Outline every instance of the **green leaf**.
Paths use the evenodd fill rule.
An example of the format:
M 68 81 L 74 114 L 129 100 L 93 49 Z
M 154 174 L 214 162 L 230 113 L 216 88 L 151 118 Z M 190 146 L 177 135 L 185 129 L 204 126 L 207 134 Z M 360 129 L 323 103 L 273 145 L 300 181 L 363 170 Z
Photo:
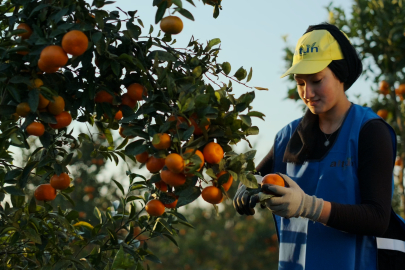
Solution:
M 123 187 L 120 183 L 113 179 L 112 179 L 115 183 L 122 193 L 124 196 L 125 194 L 125 192 Z
M 215 5 L 214 10 L 213 17 L 216 19 L 219 15 L 220 12 L 219 7 L 218 5 Z
M 42 244 L 42 242 L 40 236 L 33 228 L 29 227 L 28 228 L 24 230 L 24 234 L 32 241 L 38 244 Z
M 201 66 L 198 66 L 194 68 L 192 72 L 193 77 L 197 78 L 201 76 L 202 72 L 202 70 Z
M 96 217 L 99 221 L 101 225 L 102 223 L 102 218 L 100 210 L 96 207 L 95 206 L 93 213 L 95 217 L 96 215 Z
M 160 263 L 162 263 L 157 256 L 156 256 L 152 254 L 148 254 L 145 256 L 145 260 L 146 259 L 153 262 L 158 263 L 162 264 Z
M 133 24 L 132 22 L 128 21 L 126 24 L 127 29 L 131 37 L 132 38 L 133 38 L 137 40 L 138 39 L 140 34 L 141 34 L 141 28 L 138 26 Z
M 251 174 L 246 175 L 242 174 L 240 174 L 239 177 L 238 177 L 242 184 L 243 184 L 248 188 L 258 188 L 258 186 L 256 178 Z
M 234 75 L 239 81 L 244 80 L 242 79 L 246 78 L 247 74 L 246 70 L 242 67 L 241 68 L 240 67 Z
M 207 48 L 206 46 L 205 51 L 209 51 L 212 47 L 221 43 L 221 40 L 218 38 L 217 38 L 210 40 L 208 43 Z
M 257 117 L 263 120 L 264 120 L 265 115 L 263 113 L 256 111 L 249 111 L 251 112 L 247 113 L 248 116 L 253 117 Z
M 194 17 L 193 16 L 188 10 L 184 9 L 176 9 L 180 14 L 189 19 L 193 21 L 194 21 Z
M 179 196 L 177 207 L 180 207 L 188 204 L 192 202 L 198 198 L 201 194 L 201 190 L 197 187 L 189 187 L 185 189 L 179 192 L 180 193 L 175 192 L 175 194 Z
M 149 146 L 142 144 L 146 141 L 142 140 L 137 140 L 127 145 L 125 149 L 125 154 L 129 156 L 134 156 L 142 153 L 146 151 L 147 151 L 148 147 Z
M 225 74 L 228 75 L 229 75 L 229 74 L 231 71 L 231 64 L 229 62 L 226 62 L 222 63 L 222 68 Z
M 247 80 L 248 83 L 251 79 L 252 77 L 252 73 L 253 71 L 251 67 L 250 70 Z
M 255 135 L 259 134 L 259 128 L 256 126 L 252 126 L 254 127 L 250 127 L 245 131 L 246 135 Z
M 176 241 L 171 235 L 165 233 L 161 234 L 167 238 L 172 242 L 178 247 L 179 247 Z
M 69 195 L 62 192 L 60 194 L 68 201 L 70 202 L 73 207 L 75 206 L 75 202 L 71 199 Z
M 250 116 L 244 115 L 239 115 L 240 118 L 245 125 L 250 126 L 252 125 L 252 122 Z
M 15 186 L 7 186 L 3 188 L 8 194 L 12 195 L 21 196 L 25 196 L 25 192 L 24 194 L 23 190 L 19 189 Z
M 125 253 L 122 245 L 121 245 L 119 250 L 114 258 L 114 260 L 112 264 L 111 269 L 118 269 L 116 270 L 122 269 L 126 269 L 134 267 L 136 262 L 135 261 L 133 257 L 129 254 L 127 254 Z
M 21 188 L 25 188 L 27 182 L 32 170 L 37 166 L 38 162 L 36 161 L 32 161 L 27 164 L 23 170 L 22 175 L 20 179 L 19 183 L 21 187 Z
M 160 61 L 166 61 L 166 62 L 170 61 L 174 62 L 176 61 L 176 57 L 170 53 L 166 52 L 167 51 L 156 50 L 149 53 L 148 57 L 149 60 L 154 60 L 155 58 L 155 57 Z
M 168 4 L 167 1 L 165 1 L 159 5 L 158 8 L 158 9 L 156 13 L 155 20 L 155 24 L 156 24 L 161 21 L 161 20 L 163 17 L 166 10 Z

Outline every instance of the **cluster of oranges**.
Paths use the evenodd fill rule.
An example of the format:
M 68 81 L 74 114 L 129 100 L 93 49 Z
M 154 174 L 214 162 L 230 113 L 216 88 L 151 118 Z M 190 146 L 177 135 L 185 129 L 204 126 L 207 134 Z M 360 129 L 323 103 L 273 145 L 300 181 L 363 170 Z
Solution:
M 388 82 L 384 80 L 382 80 L 379 85 L 379 93 L 380 93 L 385 96 L 389 94 L 390 92 L 390 86 Z M 405 90 L 405 84 L 401 84 L 395 89 L 395 93 L 399 98 L 402 102 L 404 100 Z M 380 109 L 377 111 L 377 115 L 379 115 L 382 119 L 386 120 L 388 117 L 389 113 L 387 109 Z
M 66 127 L 72 122 L 72 118 L 69 112 L 64 111 L 65 107 L 65 102 L 62 96 L 54 96 L 52 101 L 45 98 L 42 94 L 39 94 L 39 99 L 38 108 L 37 108 L 39 112 L 44 112 L 46 111 L 54 115 L 57 123 L 55 124 L 49 124 L 50 127 L 54 129 L 58 129 Z M 29 135 L 40 136 L 44 134 L 45 130 L 45 126 L 40 122 L 33 122 L 26 127 L 26 131 Z M 15 115 L 18 117 L 26 117 L 31 111 L 30 105 L 26 102 L 22 102 L 17 105 Z M 43 80 L 36 78 L 38 79 L 33 80 L 31 89 L 40 88 L 43 84 Z
M 187 177 L 194 176 L 191 170 L 192 167 L 197 168 L 196 171 L 201 171 L 206 163 L 213 165 L 220 163 L 224 156 L 224 152 L 222 148 L 218 143 L 210 142 L 204 146 L 203 151 L 193 148 L 186 148 L 181 154 L 173 152 L 168 154 L 165 158 L 161 158 L 150 155 L 148 151 L 139 154 L 135 157 L 138 162 L 145 164 L 150 173 L 159 173 L 161 180 L 155 184 L 156 188 L 167 195 L 173 197 L 174 201 L 170 203 L 165 203 L 158 199 L 153 199 L 146 204 L 145 209 L 151 216 L 159 216 L 163 214 L 166 208 L 175 208 L 179 199 L 174 193 L 168 192 L 170 186 L 174 188 L 184 185 L 186 183 Z M 204 188 L 201 195 L 204 200 L 212 204 L 217 204 L 223 201 L 223 193 L 216 180 L 212 180 L 212 185 Z M 160 133 L 156 135 L 159 139 L 158 143 L 152 143 L 153 147 L 158 150 L 167 150 L 171 147 L 172 141 L 171 136 L 167 133 Z M 227 181 L 221 185 L 225 191 L 228 191 L 233 181 L 233 177 L 229 174 Z M 227 173 L 226 171 L 221 171 L 215 176 L 218 178 Z M 170 117 L 168 121 L 175 121 L 175 117 Z M 197 160 L 199 160 L 198 164 L 193 163 Z M 180 118 L 178 124 L 183 120 Z
M 388 95 L 390 92 L 390 86 L 388 82 L 384 80 L 382 80 L 379 85 L 379 92 L 384 95 Z M 400 97 L 401 100 L 403 100 L 403 96 L 405 95 L 405 84 L 400 84 L 396 90 L 395 88 L 395 94 Z
M 131 83 L 127 88 L 127 92 L 120 96 L 121 100 L 121 106 L 125 105 L 133 109 L 134 109 L 137 104 L 137 102 L 142 100 L 148 96 L 147 89 L 142 85 L 138 83 Z M 100 90 L 102 91 L 97 92 L 94 99 L 95 103 L 108 103 L 113 105 L 114 101 L 113 95 L 108 92 L 104 90 Z M 118 121 L 122 119 L 123 115 L 120 106 L 116 106 L 116 111 L 114 117 L 114 119 Z M 125 138 L 125 137 L 122 133 L 123 129 L 121 126 L 120 131 L 120 135 Z M 104 117 L 108 119 L 108 117 L 105 113 Z
M 35 198 L 39 201 L 51 201 L 55 199 L 57 194 L 56 190 L 63 190 L 67 189 L 70 185 L 70 179 L 67 173 L 62 173 L 59 175 L 55 174 L 51 177 L 50 182 L 51 183 L 43 184 L 39 185 L 36 189 L 34 193 Z

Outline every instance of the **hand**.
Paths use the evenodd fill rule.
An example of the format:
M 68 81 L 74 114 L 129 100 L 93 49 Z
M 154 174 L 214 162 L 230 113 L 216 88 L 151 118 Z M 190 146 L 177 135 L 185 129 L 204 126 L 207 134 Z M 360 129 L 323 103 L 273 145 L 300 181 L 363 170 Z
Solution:
M 255 213 L 254 207 L 259 201 L 259 197 L 254 194 L 256 194 L 261 191 L 261 185 L 259 184 L 259 188 L 254 191 L 251 191 L 247 190 L 246 186 L 242 184 L 238 189 L 234 197 L 233 202 L 234 207 L 237 212 L 241 215 L 254 215 Z M 263 177 L 256 175 L 255 176 L 259 183 L 259 180 Z M 261 208 L 265 208 L 265 206 L 263 207 Z
M 277 196 L 271 198 L 266 201 L 266 205 L 273 213 L 282 217 L 288 218 L 293 217 L 304 217 L 317 222 L 322 211 L 324 201 L 320 199 L 315 196 L 310 196 L 304 193 L 304 191 L 300 188 L 296 182 L 286 175 L 278 173 L 285 181 L 288 187 L 283 187 L 275 185 L 267 184 L 262 184 L 262 190 L 276 194 Z

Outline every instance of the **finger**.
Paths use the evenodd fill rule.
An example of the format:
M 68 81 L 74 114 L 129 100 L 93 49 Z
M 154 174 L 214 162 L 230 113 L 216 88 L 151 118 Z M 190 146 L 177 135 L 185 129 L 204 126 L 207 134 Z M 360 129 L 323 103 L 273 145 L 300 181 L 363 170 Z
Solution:
M 260 202 L 260 199 L 258 194 L 256 194 L 250 197 L 249 207 L 251 208 L 253 208 L 257 205 L 256 204 Z
M 280 212 L 284 211 L 286 207 L 284 206 L 286 205 L 267 205 L 269 209 L 270 208 L 273 212 L 277 213 L 275 212 Z
M 242 212 L 237 204 L 237 197 L 235 196 L 233 200 L 233 205 L 236 211 L 241 215 L 245 214 L 243 212 L 243 210 Z
M 249 207 L 250 196 L 248 192 L 247 192 L 243 194 L 241 201 L 242 201 L 244 213 L 247 215 L 253 215 L 255 214 L 255 210 L 254 209 Z
M 273 206 L 278 205 L 284 204 L 285 202 L 285 201 L 283 197 L 275 197 L 277 196 L 273 197 L 267 200 L 267 202 L 268 204 Z
M 241 206 L 239 204 L 240 196 L 240 192 L 236 194 L 234 198 L 233 203 L 234 207 L 236 210 L 240 215 L 244 215 L 244 211 L 243 211 Z
M 240 193 L 237 198 L 236 201 L 236 203 L 240 212 L 243 214 L 241 215 L 246 214 L 242 200 L 242 199 L 244 195 L 244 193 Z M 245 193 L 247 193 L 246 191 Z
M 262 190 L 266 193 L 275 194 L 273 195 L 281 196 L 285 195 L 288 191 L 289 192 L 288 188 L 279 186 L 277 185 L 267 184 L 263 184 L 262 186 Z

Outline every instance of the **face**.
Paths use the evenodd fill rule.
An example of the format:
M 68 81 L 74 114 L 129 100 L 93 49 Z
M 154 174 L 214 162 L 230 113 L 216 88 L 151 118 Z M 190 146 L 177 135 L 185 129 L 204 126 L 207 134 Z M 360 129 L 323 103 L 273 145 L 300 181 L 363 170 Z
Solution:
M 295 74 L 294 78 L 297 84 L 297 88 L 299 95 L 306 105 L 310 111 L 314 114 L 319 114 L 326 113 L 337 105 L 341 101 L 346 97 L 344 91 L 344 84 L 337 79 L 331 70 L 328 67 L 320 72 L 313 74 Z

